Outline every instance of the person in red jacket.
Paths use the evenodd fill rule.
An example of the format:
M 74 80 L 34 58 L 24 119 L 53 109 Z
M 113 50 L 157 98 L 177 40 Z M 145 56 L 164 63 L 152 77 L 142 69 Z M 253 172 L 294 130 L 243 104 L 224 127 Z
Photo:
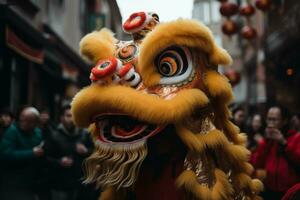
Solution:
M 296 131 L 288 130 L 286 127 L 288 120 L 288 112 L 283 107 L 279 106 L 273 106 L 268 110 L 267 119 L 267 127 L 265 131 L 265 138 L 260 143 L 258 148 L 251 158 L 252 163 L 256 169 L 262 169 L 266 171 L 266 177 L 264 181 L 265 187 L 265 191 L 263 195 L 264 199 L 273 199 L 271 200 L 281 199 L 287 190 L 295 184 L 300 181 L 299 167 L 300 165 L 300 135 Z

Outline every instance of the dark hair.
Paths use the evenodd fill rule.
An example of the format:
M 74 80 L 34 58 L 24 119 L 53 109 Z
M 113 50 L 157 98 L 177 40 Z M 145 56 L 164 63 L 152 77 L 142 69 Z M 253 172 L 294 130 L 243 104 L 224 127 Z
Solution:
M 289 111 L 285 106 L 278 104 L 276 104 L 272 106 L 268 109 L 270 110 L 272 108 L 276 108 L 280 109 L 280 114 L 282 119 L 284 123 L 283 127 L 281 128 L 284 133 L 286 133 L 289 129 L 290 111 L 289 113 Z
M 50 113 L 49 108 L 45 107 L 43 107 L 39 109 L 39 112 L 42 113 Z
M 284 106 L 280 104 L 276 104 L 272 106 L 268 109 L 270 110 L 272 108 L 276 108 L 280 109 L 280 113 L 282 118 L 282 120 L 289 120 L 290 118 L 290 113 L 288 109 Z
M 13 113 L 9 108 L 3 108 L 2 110 L 1 108 L 0 115 L 7 115 L 11 117 L 12 118 L 14 118 L 14 114 Z
M 232 108 L 232 114 L 234 115 L 236 112 L 241 111 L 245 111 L 245 109 L 241 106 L 239 105 Z
M 66 110 L 72 109 L 71 108 L 71 106 L 70 105 L 66 105 L 62 107 L 61 110 L 60 115 L 63 116 L 65 114 Z
M 254 116 L 258 115 L 259 117 L 260 115 L 261 121 L 261 127 L 258 131 L 261 133 L 263 133 L 266 125 L 265 122 L 265 120 L 262 114 L 261 113 L 257 113 L 257 112 L 253 114 L 252 114 L 250 119 L 249 130 L 248 132 L 254 133 L 252 126 L 252 122 L 254 118 Z

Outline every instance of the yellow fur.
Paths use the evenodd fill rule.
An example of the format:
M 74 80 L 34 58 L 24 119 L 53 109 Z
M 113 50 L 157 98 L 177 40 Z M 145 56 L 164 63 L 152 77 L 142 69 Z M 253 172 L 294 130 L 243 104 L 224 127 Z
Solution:
M 114 198 L 114 194 L 115 192 L 113 188 L 111 187 L 109 187 L 102 192 L 100 197 L 99 200 L 113 200 Z
M 185 46 L 194 49 L 192 53 L 196 55 L 201 52 L 205 52 L 209 56 L 209 60 L 210 64 L 215 65 L 222 64 L 226 65 L 231 63 L 231 58 L 228 53 L 224 50 L 217 46 L 213 39 L 211 31 L 205 26 L 203 24 L 193 20 L 186 20 L 180 19 L 178 20 L 158 25 L 152 32 L 148 34 L 141 45 L 139 59 L 139 70 L 141 73 L 145 83 L 148 86 L 154 85 L 158 83 L 160 78 L 154 66 L 154 61 L 157 54 L 166 48 L 172 45 L 176 45 Z
M 241 145 L 239 145 L 232 144 L 228 146 L 230 147 L 229 148 L 228 150 L 231 154 L 235 161 L 236 160 L 243 161 L 247 161 L 249 160 L 250 152 L 247 148 Z
M 230 200 L 233 193 L 233 189 L 231 185 L 228 181 L 227 176 L 223 171 L 219 169 L 215 169 L 216 183 L 213 187 L 212 194 L 212 200 Z
M 227 139 L 222 132 L 216 129 L 213 130 L 206 134 L 197 134 L 197 136 L 198 140 L 202 142 L 203 146 L 207 146 L 209 148 L 214 149 L 218 147 L 226 148 L 229 144 Z
M 262 191 L 263 191 L 264 187 L 261 181 L 257 179 L 254 179 L 251 181 L 250 188 L 253 192 L 258 193 Z
M 255 172 L 255 177 L 259 179 L 260 180 L 264 180 L 265 179 L 267 174 L 266 171 L 267 170 L 261 169 L 257 169 Z
M 109 30 L 105 28 L 104 28 L 99 31 L 95 31 L 89 34 L 88 34 L 83 38 L 82 39 L 80 43 L 80 53 L 89 60 L 94 63 L 101 59 L 109 58 L 113 56 L 115 52 L 115 48 L 114 44 L 118 41 L 114 38 L 113 33 Z
M 238 138 L 237 136 L 238 140 L 238 144 L 241 145 L 246 146 L 247 140 L 247 135 L 245 133 L 242 133 L 238 134 Z
M 240 170 L 244 172 L 248 175 L 252 175 L 254 171 L 254 170 L 253 166 L 249 163 L 248 162 L 244 162 L 240 165 L 241 169 Z
M 181 138 L 182 142 L 192 151 L 199 152 L 201 152 L 205 146 L 205 145 L 202 141 L 198 140 L 196 134 L 193 133 L 182 126 L 177 125 L 176 127 L 176 131 L 177 135 Z
M 228 104 L 232 101 L 233 97 L 232 89 L 230 83 L 229 83 L 227 78 L 224 76 L 215 71 L 209 70 L 211 71 L 207 71 L 205 75 L 204 82 L 208 91 L 209 95 L 214 98 L 217 98 L 222 99 L 223 104 L 227 105 Z
M 236 187 L 240 189 L 238 190 L 241 190 L 247 188 L 251 182 L 251 178 L 246 174 L 244 173 L 241 173 L 237 174 L 234 178 L 234 182 Z
M 179 188 L 184 188 L 189 192 L 190 192 L 198 199 L 208 200 L 211 199 L 211 193 L 208 187 L 200 185 L 197 180 L 196 176 L 194 172 L 190 170 L 184 170 L 176 180 L 176 186 Z
M 114 85 L 110 86 L 100 86 L 95 84 L 81 90 L 74 98 L 72 104 L 73 119 L 78 126 L 83 127 L 87 127 L 92 121 L 92 117 L 98 114 L 102 113 L 115 111 L 127 114 L 140 120 L 155 124 L 160 124 L 175 123 L 191 115 L 195 108 L 200 108 L 205 106 L 209 103 L 208 99 L 204 93 L 197 89 L 193 89 L 183 90 L 180 92 L 173 98 L 169 100 L 165 100 L 158 97 L 140 92 L 128 87 Z
M 241 145 L 237 145 L 229 143 L 227 139 L 224 135 L 223 133 L 216 129 L 209 132 L 209 133 L 205 134 L 201 134 L 193 133 L 189 130 L 180 125 L 176 125 L 176 131 L 178 135 L 186 146 L 192 151 L 199 152 L 199 153 L 203 152 L 206 148 L 212 149 L 221 148 L 221 150 L 224 154 L 225 155 L 222 155 L 226 157 L 228 162 L 234 163 L 248 160 L 250 153 L 245 147 Z
M 209 148 L 213 149 L 220 146 L 224 147 L 228 147 L 230 145 L 229 144 L 225 136 L 219 131 L 215 129 L 206 134 L 201 134 L 193 133 L 189 130 L 180 125 L 176 125 L 176 131 L 178 135 L 186 146 L 192 151 L 198 152 L 200 153 L 206 149 L 204 148 Z

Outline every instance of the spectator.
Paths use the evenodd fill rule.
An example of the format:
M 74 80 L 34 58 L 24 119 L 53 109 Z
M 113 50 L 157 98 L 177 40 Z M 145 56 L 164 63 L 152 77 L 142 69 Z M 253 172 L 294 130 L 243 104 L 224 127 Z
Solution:
M 232 112 L 233 116 L 233 122 L 239 127 L 241 132 L 245 132 L 246 131 L 246 127 L 245 120 L 246 119 L 245 115 L 245 111 L 241 106 L 237 106 L 239 107 L 234 108 Z
M 26 107 L 20 112 L 17 123 L 11 125 L 5 132 L 0 145 L 0 156 L 3 174 L 2 174 L 0 182 L 0 200 L 35 200 L 35 195 L 34 190 L 36 177 L 38 174 L 36 173 L 39 166 L 39 157 L 43 156 L 43 149 L 40 147 L 42 140 L 40 129 L 37 127 L 39 119 L 39 113 L 35 107 Z
M 44 140 L 48 138 L 53 132 L 55 128 L 55 126 L 53 122 L 51 121 L 49 111 L 46 109 L 42 109 L 40 112 L 40 128 L 42 132 L 43 138 Z
M 12 123 L 14 119 L 14 116 L 12 112 L 8 109 L 3 109 L 0 114 L 0 142 L 3 135 L 6 130 Z
M 45 158 L 42 160 L 42 164 L 40 170 L 40 178 L 38 184 L 37 191 L 39 199 L 40 200 L 51 200 L 50 182 L 50 178 L 49 175 L 50 169 Z M 42 133 L 42 137 L 44 141 L 48 139 L 53 133 L 55 129 L 55 127 L 50 118 L 49 110 L 45 109 L 41 109 L 43 110 L 40 110 L 40 123 L 39 125 Z
M 52 196 L 53 200 L 75 200 L 78 196 L 78 192 L 80 189 L 82 175 L 82 165 L 83 159 L 89 155 L 92 149 L 92 142 L 88 135 L 86 131 L 75 127 L 73 122 L 71 113 L 70 106 L 65 106 L 62 110 L 61 118 L 61 122 L 58 126 L 57 130 L 45 141 L 45 152 L 47 160 L 51 166 L 51 184 Z
M 286 109 L 280 106 L 273 106 L 268 110 L 267 119 L 267 126 L 265 133 L 266 138 L 262 140 L 256 152 L 252 156 L 251 160 L 256 169 L 262 169 L 266 171 L 265 187 L 265 191 L 262 196 L 266 199 L 276 200 L 281 198 L 287 190 L 295 184 L 300 181 L 299 173 L 300 159 L 300 135 L 296 131 L 292 131 L 287 129 L 288 119 L 288 113 Z
M 261 115 L 259 114 L 254 114 L 251 119 L 251 123 L 248 131 L 247 132 L 248 138 L 248 142 L 247 147 L 253 152 L 257 147 L 259 143 L 263 138 L 264 132 L 264 128 L 263 119 Z

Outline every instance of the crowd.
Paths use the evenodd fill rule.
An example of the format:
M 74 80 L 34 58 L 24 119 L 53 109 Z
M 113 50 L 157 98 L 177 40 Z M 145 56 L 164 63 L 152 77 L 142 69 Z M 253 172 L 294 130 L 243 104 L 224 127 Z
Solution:
M 57 126 L 51 121 L 48 110 L 38 110 L 33 107 L 28 106 L 21 109 L 19 113 L 15 116 L 8 110 L 2 110 L 0 116 L 0 194 L 0 200 L 71 200 L 96 200 L 99 195 L 99 193 L 93 185 L 86 185 L 82 184 L 82 179 L 83 175 L 82 166 L 83 160 L 93 151 L 93 143 L 86 130 L 75 127 L 72 118 L 70 106 L 66 106 L 62 108 L 59 122 Z
M 73 122 L 70 106 L 66 106 L 61 109 L 60 121 L 57 126 L 53 123 L 47 110 L 38 110 L 33 107 L 28 106 L 21 109 L 16 116 L 8 110 L 1 110 L 0 116 L 0 200 L 53 200 L 96 200 L 100 192 L 92 185 L 82 184 L 83 173 L 82 168 L 83 161 L 93 150 L 93 143 L 86 130 L 75 127 Z M 254 168 L 253 177 L 257 177 L 263 181 L 265 188 L 262 194 L 264 199 L 280 200 L 300 199 L 300 114 L 294 114 L 291 118 L 288 111 L 284 107 L 276 105 L 269 108 L 266 114 L 255 113 L 250 117 L 246 117 L 245 110 L 241 107 L 237 107 L 232 110 L 233 121 L 248 137 L 247 147 L 251 152 L 250 161 Z
M 248 122 L 245 114 L 245 110 L 241 107 L 237 107 L 232 110 L 233 122 L 239 127 L 241 131 L 247 134 L 248 138 L 247 148 L 251 151 L 250 161 L 254 168 L 253 176 L 262 180 L 265 188 L 262 197 L 268 200 L 275 200 L 300 199 L 300 119 L 300 115 L 298 114 L 291 115 L 285 107 L 278 105 L 276 105 L 269 108 L 265 116 L 261 114 L 253 114 Z

